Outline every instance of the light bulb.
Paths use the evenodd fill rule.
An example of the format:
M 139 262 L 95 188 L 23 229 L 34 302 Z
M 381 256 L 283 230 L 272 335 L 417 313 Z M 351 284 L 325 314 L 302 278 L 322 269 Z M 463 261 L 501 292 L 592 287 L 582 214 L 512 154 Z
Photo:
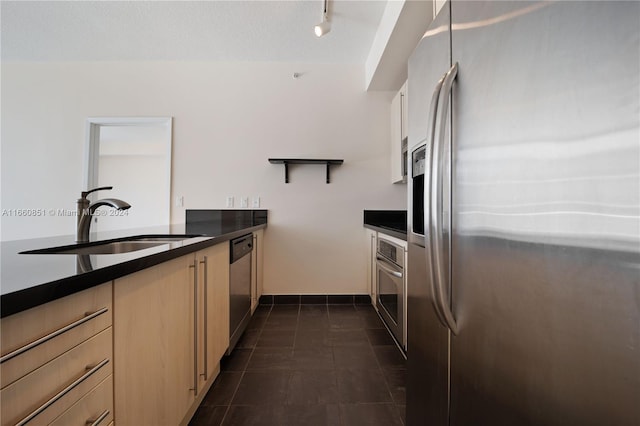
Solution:
M 321 23 L 314 26 L 314 32 L 317 37 L 320 37 L 324 35 L 329 32 L 330 32 L 331 26 L 330 28 L 330 24 L 327 20 L 323 20 Z

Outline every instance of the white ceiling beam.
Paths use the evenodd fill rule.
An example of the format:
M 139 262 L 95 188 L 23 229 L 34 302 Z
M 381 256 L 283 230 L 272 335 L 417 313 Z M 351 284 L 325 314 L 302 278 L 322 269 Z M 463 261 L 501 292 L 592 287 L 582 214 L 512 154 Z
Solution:
M 407 62 L 409 57 L 426 31 L 428 26 L 433 19 L 433 0 L 389 0 L 386 6 L 371 47 L 365 63 L 365 69 L 366 87 L 368 91 L 399 90 L 402 85 L 407 78 Z

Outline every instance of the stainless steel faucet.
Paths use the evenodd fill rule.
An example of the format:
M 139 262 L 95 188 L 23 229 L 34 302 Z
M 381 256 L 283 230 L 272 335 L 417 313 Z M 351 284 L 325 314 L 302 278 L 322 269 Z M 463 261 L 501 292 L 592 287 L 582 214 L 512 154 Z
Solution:
M 90 226 L 94 212 L 101 206 L 109 206 L 119 210 L 125 210 L 131 207 L 127 202 L 113 198 L 101 199 L 91 204 L 87 198 L 87 195 L 98 190 L 110 190 L 114 187 L 109 186 L 107 187 L 101 187 L 81 192 L 81 197 L 77 201 L 77 242 L 88 242 Z

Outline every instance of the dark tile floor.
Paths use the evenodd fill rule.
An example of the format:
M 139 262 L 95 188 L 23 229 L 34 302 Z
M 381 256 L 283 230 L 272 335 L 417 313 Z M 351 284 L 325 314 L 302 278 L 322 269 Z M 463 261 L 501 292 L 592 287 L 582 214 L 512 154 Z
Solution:
M 371 305 L 268 305 L 258 307 L 248 327 L 233 353 L 222 360 L 220 374 L 191 421 L 190 426 L 242 425 L 321 426 L 403 426 L 405 413 L 405 360 Z

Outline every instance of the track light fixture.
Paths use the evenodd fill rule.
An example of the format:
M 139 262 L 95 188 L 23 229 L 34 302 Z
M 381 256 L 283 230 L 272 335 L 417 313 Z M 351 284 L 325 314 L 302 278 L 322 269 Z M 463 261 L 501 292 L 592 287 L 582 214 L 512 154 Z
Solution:
M 321 37 L 327 33 L 331 30 L 331 26 L 329 21 L 327 12 L 328 0 L 324 0 L 324 6 L 322 18 L 322 22 L 314 26 L 314 32 L 317 37 Z

